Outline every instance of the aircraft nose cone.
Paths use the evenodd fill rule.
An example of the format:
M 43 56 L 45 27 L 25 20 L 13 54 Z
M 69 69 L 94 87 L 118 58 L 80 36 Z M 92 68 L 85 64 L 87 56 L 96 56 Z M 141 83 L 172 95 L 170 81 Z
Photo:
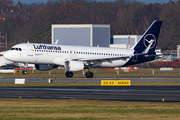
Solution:
M 11 60 L 11 57 L 9 52 L 7 52 L 3 54 L 3 57 L 8 60 Z

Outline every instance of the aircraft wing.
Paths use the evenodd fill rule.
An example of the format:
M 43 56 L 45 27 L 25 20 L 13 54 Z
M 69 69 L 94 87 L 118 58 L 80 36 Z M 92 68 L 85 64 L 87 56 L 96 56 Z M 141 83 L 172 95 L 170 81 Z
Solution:
M 79 58 L 78 61 L 95 61 L 108 62 L 116 60 L 121 60 L 128 61 L 126 60 L 134 55 L 132 54 L 132 55 L 124 56 L 120 56 L 116 57 L 118 56 L 114 57 L 116 56 L 111 57 L 113 56 L 109 57 L 93 57 L 83 58 Z
M 125 56 L 120 56 L 116 57 L 118 56 L 114 56 L 106 57 L 108 56 L 104 57 L 95 57 L 81 58 L 74 59 L 72 60 L 83 61 L 96 61 L 105 62 L 109 62 L 117 60 L 121 60 L 128 61 L 126 60 L 132 57 L 132 56 L 136 56 L 145 55 L 145 57 L 153 57 L 162 56 L 162 54 L 148 55 L 145 54 L 147 53 L 139 53 L 137 54 L 132 54 Z

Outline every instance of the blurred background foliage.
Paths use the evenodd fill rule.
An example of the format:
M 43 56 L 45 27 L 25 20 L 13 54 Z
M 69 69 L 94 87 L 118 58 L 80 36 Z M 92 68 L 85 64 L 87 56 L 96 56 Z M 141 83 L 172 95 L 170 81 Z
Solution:
M 168 3 L 161 4 L 157 3 L 151 4 L 146 4 L 141 2 L 125 0 L 118 0 L 111 2 L 107 1 L 103 2 L 98 2 L 95 0 L 49 0 L 46 4 L 42 3 L 24 4 L 20 2 L 16 4 L 13 3 L 13 0 L 0 0 L 0 18 L 5 18 L 5 20 L 0 22 L 0 29 L 1 35 L 6 37 L 0 40 L 1 44 L 5 43 L 9 44 L 7 50 L 15 44 L 30 41 L 28 42 L 47 43 L 51 43 L 51 24 L 110 24 L 111 28 L 111 35 L 142 35 L 149 26 L 154 20 L 162 20 L 163 22 L 162 28 L 160 34 L 159 43 L 156 48 L 160 48 L 163 50 L 172 49 L 176 49 L 177 45 L 180 45 L 180 7 L 180 0 L 176 2 L 171 1 Z M 1 46 L 1 51 L 6 49 Z

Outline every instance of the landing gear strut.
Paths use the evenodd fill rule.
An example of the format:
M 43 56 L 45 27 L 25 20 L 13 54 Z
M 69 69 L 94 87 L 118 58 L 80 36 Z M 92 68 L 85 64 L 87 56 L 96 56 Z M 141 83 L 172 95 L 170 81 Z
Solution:
M 90 65 L 88 71 L 86 74 L 86 78 L 93 78 L 94 74 L 91 72 L 90 71 Z
M 28 64 L 29 63 L 24 63 L 25 67 L 25 70 L 22 71 L 22 74 L 26 75 L 27 73 L 27 69 L 26 71 Z
M 73 77 L 73 72 L 69 72 L 69 71 L 65 73 L 65 75 L 68 79 L 69 78 Z

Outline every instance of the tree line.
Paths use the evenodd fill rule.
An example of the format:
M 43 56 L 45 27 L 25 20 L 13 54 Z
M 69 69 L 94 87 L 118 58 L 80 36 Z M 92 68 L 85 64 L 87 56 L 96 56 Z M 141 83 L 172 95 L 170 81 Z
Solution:
M 51 25 L 54 24 L 110 24 L 111 28 L 111 35 L 142 35 L 149 26 L 154 20 L 162 20 L 163 23 L 159 38 L 159 42 L 156 48 L 160 48 L 163 50 L 176 49 L 177 45 L 180 45 L 180 7 L 180 0 L 176 2 L 170 1 L 167 3 L 162 4 L 158 3 L 150 4 L 146 4 L 142 2 L 133 1 L 129 0 L 117 0 L 112 2 L 108 1 L 102 2 L 98 2 L 95 0 L 49 0 L 46 4 L 40 3 L 26 4 L 19 2 L 17 4 L 13 3 L 13 0 L 0 0 L 0 18 L 5 18 L 5 20 L 0 22 L 0 29 L 1 35 L 6 36 L 2 39 L 0 41 L 2 43 L 8 44 L 8 49 L 13 45 L 19 43 L 26 42 L 51 43 Z

